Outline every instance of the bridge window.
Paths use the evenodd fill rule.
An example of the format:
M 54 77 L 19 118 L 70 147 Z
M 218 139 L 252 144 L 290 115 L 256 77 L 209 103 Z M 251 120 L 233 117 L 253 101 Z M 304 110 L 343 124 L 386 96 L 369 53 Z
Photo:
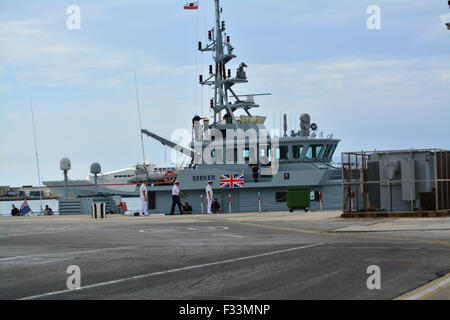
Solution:
M 302 153 L 304 148 L 303 145 L 294 145 L 293 148 L 293 158 L 296 159 L 300 159 L 300 157 Z
M 336 149 L 337 145 L 330 145 L 330 147 L 328 151 L 326 153 L 324 157 L 328 159 L 331 159 Z
M 250 158 L 250 153 L 249 149 L 245 149 L 244 151 L 243 149 L 243 155 L 244 161 L 248 162 Z
M 281 160 L 289 160 L 289 146 L 280 146 L 279 150 L 278 148 L 277 151 L 277 158 L 279 158 Z
M 306 159 L 316 159 L 319 155 L 323 147 L 323 145 L 311 145 L 308 150 L 306 154 Z

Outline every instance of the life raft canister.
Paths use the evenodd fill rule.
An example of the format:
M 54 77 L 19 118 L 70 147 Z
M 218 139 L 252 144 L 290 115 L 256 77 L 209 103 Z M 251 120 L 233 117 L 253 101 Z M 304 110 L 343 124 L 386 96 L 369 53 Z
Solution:
M 169 184 L 173 183 L 175 181 L 176 177 L 176 175 L 174 171 L 169 171 L 164 174 L 164 181 Z M 171 178 L 168 177 L 171 176 Z

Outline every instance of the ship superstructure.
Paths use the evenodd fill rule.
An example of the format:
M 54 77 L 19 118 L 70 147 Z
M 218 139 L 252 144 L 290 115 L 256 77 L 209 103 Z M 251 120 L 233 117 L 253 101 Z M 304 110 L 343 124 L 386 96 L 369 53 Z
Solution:
M 230 36 L 226 34 L 226 24 L 221 18 L 222 9 L 219 0 L 215 0 L 215 26 L 208 33 L 208 44 L 198 43 L 198 49 L 202 52 L 212 52 L 214 64 L 209 65 L 209 76 L 199 75 L 200 85 L 212 87 L 213 95 L 210 101 L 210 106 L 213 112 L 213 119 L 194 119 L 193 138 L 190 147 L 179 146 L 147 130 L 141 132 L 192 158 L 190 166 L 178 172 L 176 180 L 180 181 L 186 197 L 181 202 L 189 202 L 197 213 L 201 211 L 202 199 L 207 181 L 214 180 L 215 195 L 223 210 L 235 212 L 256 211 L 261 199 L 264 211 L 286 210 L 286 191 L 288 187 L 306 186 L 311 188 L 311 200 L 318 200 L 318 193 L 322 193 L 324 209 L 338 209 L 342 207 L 342 188 L 341 169 L 332 166 L 331 162 L 340 140 L 333 139 L 332 135 L 324 138 L 322 134 L 317 134 L 317 125 L 312 123 L 309 114 L 302 114 L 300 121 L 301 130 L 297 132 L 292 131 L 288 133 L 286 119 L 283 134 L 270 134 L 265 126 L 266 117 L 254 115 L 253 111 L 260 107 L 254 100 L 260 94 L 238 94 L 236 86 L 248 82 L 246 70 L 247 64 L 243 62 L 239 64 L 235 73 L 227 65 L 236 58 Z M 170 207 L 172 185 L 158 185 L 150 181 L 150 208 L 158 212 L 168 211 Z M 313 203 L 312 207 L 318 207 L 318 203 Z

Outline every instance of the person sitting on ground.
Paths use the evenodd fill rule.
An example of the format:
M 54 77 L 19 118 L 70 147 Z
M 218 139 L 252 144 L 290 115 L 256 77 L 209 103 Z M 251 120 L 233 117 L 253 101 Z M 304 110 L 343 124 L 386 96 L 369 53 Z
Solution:
M 188 202 L 185 202 L 182 209 L 182 213 L 185 214 L 192 214 L 193 211 L 192 206 L 190 206 Z
M 217 199 L 214 199 L 211 206 L 211 210 L 213 213 L 217 213 L 222 211 L 222 209 Z
M 43 212 L 43 215 L 52 215 L 54 214 L 52 209 L 50 208 L 49 207 L 47 204 Z
M 19 209 L 16 208 L 14 204 L 12 205 L 11 216 L 19 216 L 20 214 L 20 213 Z

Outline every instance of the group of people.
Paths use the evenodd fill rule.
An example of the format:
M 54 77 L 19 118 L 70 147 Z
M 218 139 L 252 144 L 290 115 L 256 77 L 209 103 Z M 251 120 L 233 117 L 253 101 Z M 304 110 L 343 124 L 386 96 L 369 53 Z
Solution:
M 179 198 L 185 194 L 180 190 L 180 182 L 176 181 L 173 187 L 172 192 L 172 206 L 169 215 L 174 215 L 176 206 L 177 206 L 181 214 L 192 214 L 192 207 L 186 201 L 183 207 Z M 213 197 L 213 187 L 212 189 L 213 181 L 209 180 L 206 189 L 207 209 L 207 213 L 213 213 L 212 208 L 214 200 Z M 217 203 L 217 199 L 216 200 Z
M 20 210 L 13 204 L 12 203 L 11 216 L 20 216 Z M 52 209 L 47 205 L 46 206 L 42 213 L 44 215 L 54 215 L 54 213 Z
M 187 201 L 182 205 L 179 197 L 185 195 L 180 189 L 180 182 L 176 180 L 172 189 L 172 205 L 170 213 L 167 215 L 175 215 L 175 208 L 178 207 L 180 214 L 192 214 L 193 210 L 191 205 Z M 214 213 L 221 212 L 222 209 L 217 199 L 213 199 L 213 181 L 209 180 L 206 188 L 207 212 L 209 214 Z M 148 209 L 148 201 L 147 184 L 144 180 L 140 187 L 140 199 L 141 201 L 140 216 L 149 216 Z

